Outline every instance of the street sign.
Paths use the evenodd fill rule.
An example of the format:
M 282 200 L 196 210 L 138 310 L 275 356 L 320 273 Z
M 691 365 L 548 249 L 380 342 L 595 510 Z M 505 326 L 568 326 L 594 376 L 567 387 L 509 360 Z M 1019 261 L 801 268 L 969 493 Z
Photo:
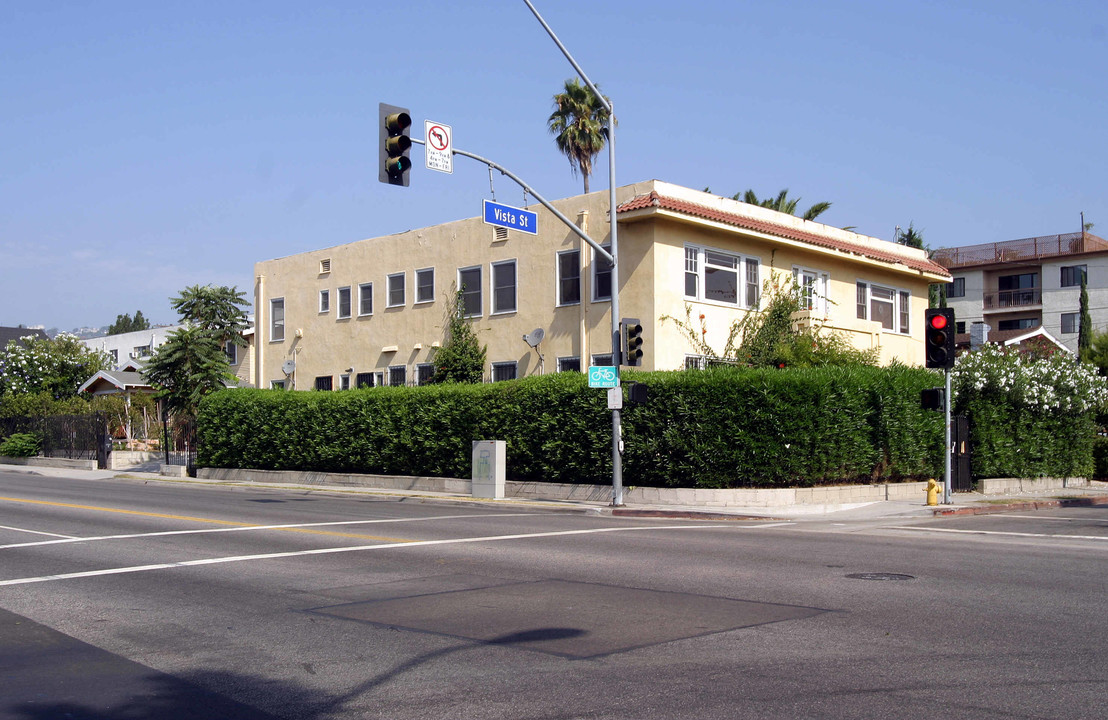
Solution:
M 427 120 L 425 124 L 425 146 L 426 168 L 446 173 L 452 173 L 452 127 Z
M 537 213 L 489 201 L 484 199 L 484 223 L 523 232 L 537 236 Z
M 606 389 L 619 387 L 619 382 L 618 369 L 613 366 L 589 366 L 588 371 L 589 388 L 602 388 Z
M 623 409 L 623 391 L 621 387 L 608 388 L 608 410 L 618 410 Z

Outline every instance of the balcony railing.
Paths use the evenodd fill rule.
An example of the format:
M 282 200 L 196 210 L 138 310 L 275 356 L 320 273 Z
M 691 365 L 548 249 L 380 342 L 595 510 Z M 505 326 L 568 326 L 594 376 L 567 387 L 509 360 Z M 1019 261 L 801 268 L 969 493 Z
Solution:
M 984 293 L 984 309 L 1002 309 L 1041 305 L 1042 301 L 1042 288 L 1024 288 L 1020 289 Z
M 931 258 L 948 269 L 1008 262 L 1020 262 L 1037 261 L 1045 258 L 1108 250 L 1108 241 L 1086 232 L 1063 234 L 952 248 L 944 248 L 935 250 Z

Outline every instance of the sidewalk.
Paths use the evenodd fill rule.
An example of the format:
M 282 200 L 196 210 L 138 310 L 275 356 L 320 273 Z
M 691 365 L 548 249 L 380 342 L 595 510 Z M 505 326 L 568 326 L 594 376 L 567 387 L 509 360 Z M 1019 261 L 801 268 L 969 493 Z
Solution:
M 901 500 L 833 505 L 795 505 L 768 507 L 712 507 L 692 505 L 667 505 L 629 504 L 617 508 L 603 502 L 524 498 L 486 499 L 459 493 L 413 490 L 402 490 L 318 484 L 265 483 L 170 477 L 142 469 L 98 470 L 83 470 L 0 464 L 0 472 L 7 472 L 91 480 L 115 478 L 148 482 L 187 483 L 230 487 L 265 488 L 360 495 L 417 500 L 423 502 L 437 502 L 597 514 L 628 517 L 710 520 L 782 520 L 799 521 L 819 519 L 852 520 L 878 520 L 883 518 L 944 516 L 1034 510 L 1072 506 L 1108 506 L 1108 482 L 1092 481 L 1088 487 L 1068 488 L 1045 492 L 986 495 L 976 492 L 954 494 L 950 505 L 926 506 L 922 495 L 918 502 Z

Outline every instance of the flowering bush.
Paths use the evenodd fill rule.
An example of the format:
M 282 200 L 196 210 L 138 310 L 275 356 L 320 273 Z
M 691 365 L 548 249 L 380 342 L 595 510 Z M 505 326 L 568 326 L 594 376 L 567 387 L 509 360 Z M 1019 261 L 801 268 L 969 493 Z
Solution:
M 1014 350 L 990 344 L 977 351 L 960 355 L 951 377 L 955 408 L 964 408 L 972 396 L 982 396 L 1004 401 L 1012 407 L 1051 413 L 1082 414 L 1108 406 L 1108 378 L 1100 376 L 1093 365 L 1076 362 L 1068 353 Z
M 52 339 L 31 336 L 22 338 L 21 342 L 11 341 L 6 348 L 0 349 L 0 394 L 18 395 L 46 392 L 56 399 L 61 399 L 75 396 L 81 385 L 99 371 L 110 367 L 110 361 L 104 352 L 91 350 L 74 335 L 63 333 Z

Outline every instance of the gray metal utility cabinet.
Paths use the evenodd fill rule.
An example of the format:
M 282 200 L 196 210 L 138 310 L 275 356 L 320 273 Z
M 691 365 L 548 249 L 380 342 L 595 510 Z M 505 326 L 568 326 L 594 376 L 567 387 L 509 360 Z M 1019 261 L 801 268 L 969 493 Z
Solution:
M 471 493 L 472 497 L 501 499 L 505 497 L 505 487 L 506 445 L 505 441 L 491 440 L 472 442 L 472 484 Z

